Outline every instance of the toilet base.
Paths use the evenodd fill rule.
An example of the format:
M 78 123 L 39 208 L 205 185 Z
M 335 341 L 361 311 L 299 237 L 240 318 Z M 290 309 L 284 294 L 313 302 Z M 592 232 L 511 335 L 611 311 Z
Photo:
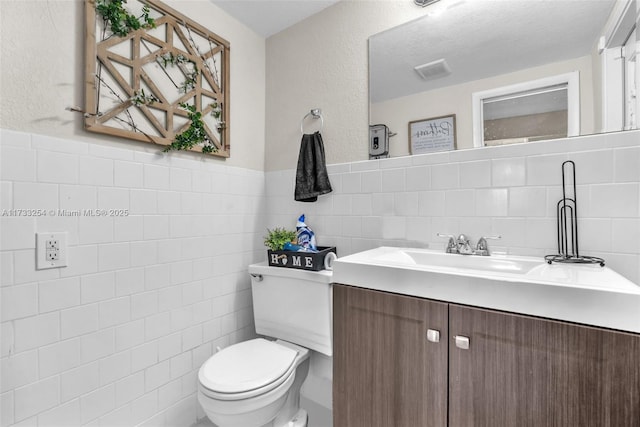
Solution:
M 274 420 L 260 427 L 308 427 L 308 415 L 306 410 L 300 408 L 298 412 L 289 420 L 282 423 L 282 421 Z
M 281 427 L 307 427 L 308 423 L 308 415 L 307 413 L 304 409 L 300 409 L 296 414 L 288 423 Z

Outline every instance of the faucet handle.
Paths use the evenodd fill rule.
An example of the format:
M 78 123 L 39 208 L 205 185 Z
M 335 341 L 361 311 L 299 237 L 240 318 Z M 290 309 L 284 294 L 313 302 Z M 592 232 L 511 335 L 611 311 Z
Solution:
M 457 253 L 457 245 L 455 241 L 456 237 L 453 235 L 448 234 L 436 233 L 437 237 L 447 238 L 449 239 L 447 245 L 446 250 L 445 248 L 446 253 Z
M 451 234 L 436 233 L 437 236 L 439 237 L 446 238 L 450 238 L 455 239 L 455 236 Z
M 479 255 L 483 255 L 488 256 L 489 252 L 487 240 L 495 240 L 503 238 L 500 234 L 495 236 L 484 236 L 480 237 L 477 243 L 476 248 L 476 253 Z

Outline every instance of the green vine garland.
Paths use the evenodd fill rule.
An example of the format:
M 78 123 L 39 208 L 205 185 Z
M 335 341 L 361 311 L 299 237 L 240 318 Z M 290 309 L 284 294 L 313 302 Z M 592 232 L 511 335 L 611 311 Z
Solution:
M 100 14 L 111 29 L 114 35 L 125 37 L 129 32 L 143 28 L 155 28 L 155 20 L 149 16 L 150 10 L 148 6 L 144 5 L 142 9 L 142 16 L 139 18 L 131 14 L 125 9 L 123 5 L 128 0 L 96 0 L 96 11 Z
M 159 102 L 159 99 L 154 96 L 153 94 L 147 95 L 142 88 L 138 91 L 134 92 L 134 95 L 130 99 L 135 106 L 139 107 L 142 105 L 149 105 L 155 102 Z
M 184 103 L 181 103 L 180 106 L 188 111 L 188 118 L 191 122 L 189 128 L 175 137 L 174 141 L 163 150 L 163 152 L 167 152 L 171 150 L 188 150 L 199 144 L 203 144 L 202 149 L 202 153 L 212 153 L 217 151 L 217 148 L 209 138 L 205 130 L 204 122 L 202 120 L 202 113 L 197 111 L 195 106 Z

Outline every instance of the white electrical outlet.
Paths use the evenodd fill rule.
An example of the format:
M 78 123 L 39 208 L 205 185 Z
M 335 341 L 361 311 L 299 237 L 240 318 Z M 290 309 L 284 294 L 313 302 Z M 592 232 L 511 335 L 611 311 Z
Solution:
M 43 232 L 41 233 L 36 233 L 36 266 L 37 270 L 63 267 L 67 266 L 67 255 L 66 257 L 67 247 L 66 243 L 67 239 L 67 232 Z

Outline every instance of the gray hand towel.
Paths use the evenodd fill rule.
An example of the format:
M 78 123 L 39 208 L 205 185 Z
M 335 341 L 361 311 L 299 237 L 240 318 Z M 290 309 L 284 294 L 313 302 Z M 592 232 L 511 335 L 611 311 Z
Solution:
M 326 168 L 324 149 L 322 138 L 319 132 L 311 134 L 303 134 L 300 149 L 297 167 L 295 191 L 295 200 L 303 202 L 316 202 L 318 196 L 332 191 Z

